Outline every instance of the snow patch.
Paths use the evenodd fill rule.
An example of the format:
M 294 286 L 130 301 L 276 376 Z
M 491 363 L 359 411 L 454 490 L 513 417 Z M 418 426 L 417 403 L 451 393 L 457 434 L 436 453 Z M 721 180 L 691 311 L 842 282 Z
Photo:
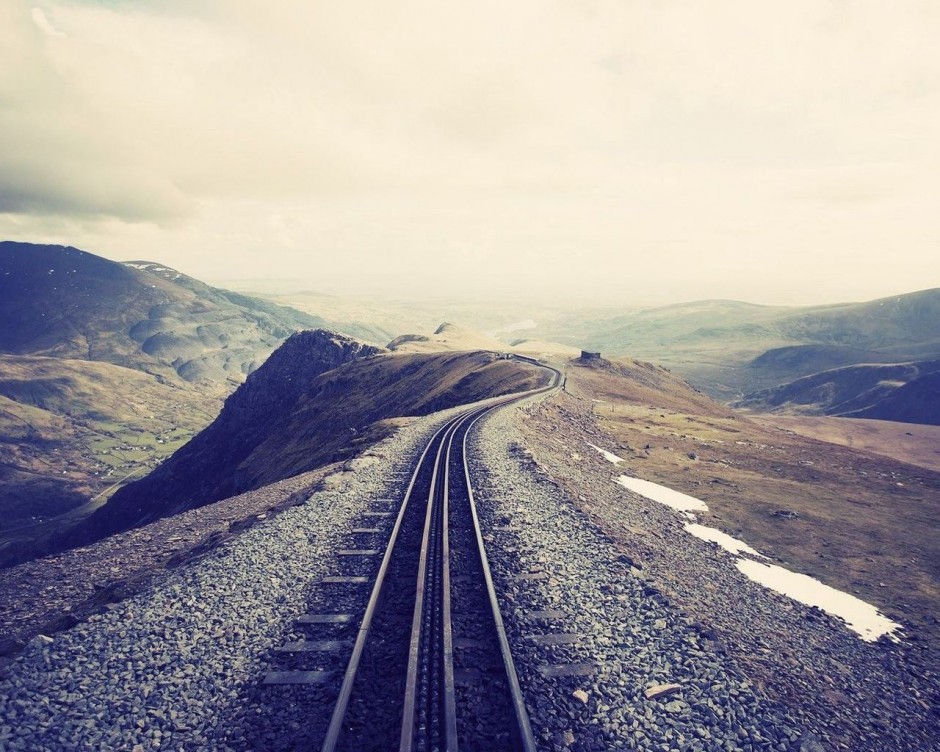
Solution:
M 874 641 L 885 635 L 898 642 L 894 632 L 902 627 L 879 612 L 877 608 L 854 596 L 829 586 L 810 576 L 794 572 L 776 565 L 740 558 L 735 561 L 737 569 L 753 581 L 806 605 L 815 606 L 826 612 L 843 620 L 849 628 L 865 641 Z M 688 519 L 695 521 L 694 511 L 708 511 L 708 507 L 703 501 L 649 481 L 622 475 L 617 478 L 617 483 L 647 498 L 675 509 Z M 688 521 L 684 526 L 685 531 L 700 539 L 718 544 L 722 549 L 736 555 L 743 554 L 766 559 L 768 558 L 745 543 L 719 530 Z
M 844 620 L 849 628 L 866 641 L 874 641 L 886 635 L 897 641 L 897 637 L 893 633 L 902 626 L 885 616 L 873 606 L 852 595 L 833 588 L 807 575 L 796 573 L 779 566 L 739 558 L 736 562 L 737 568 L 751 580 L 806 605 L 815 606 L 828 613 Z
M 701 500 L 652 482 L 628 476 L 622 475 L 617 478 L 617 483 L 649 499 L 681 512 L 698 511 L 708 511 L 707 505 Z
M 687 523 L 683 528 L 690 534 L 702 540 L 716 543 L 723 549 L 733 554 L 749 554 L 758 557 L 767 558 L 744 542 L 729 535 L 720 530 L 699 524 Z
M 605 459 L 613 464 L 618 464 L 624 460 L 618 456 L 599 447 L 588 442 L 588 446 L 589 446 L 601 454 Z

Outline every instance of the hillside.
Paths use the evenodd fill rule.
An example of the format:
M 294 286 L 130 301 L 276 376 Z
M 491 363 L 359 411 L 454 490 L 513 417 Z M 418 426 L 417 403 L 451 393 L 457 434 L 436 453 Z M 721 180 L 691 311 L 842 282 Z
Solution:
M 824 371 L 800 378 L 778 387 L 753 393 L 738 402 L 738 406 L 758 411 L 868 418 L 914 423 L 940 424 L 940 360 L 896 364 L 872 364 L 849 366 Z
M 710 399 L 671 373 L 648 363 L 612 360 L 568 363 L 566 390 L 532 412 L 526 434 L 535 457 L 549 466 L 568 465 L 574 474 L 599 462 L 610 487 L 618 476 L 625 475 L 659 484 L 704 502 L 709 511 L 696 514 L 700 522 L 743 541 L 788 569 L 811 575 L 832 586 L 855 595 L 916 627 L 922 639 L 940 644 L 935 616 L 940 608 L 940 538 L 936 535 L 940 477 L 936 467 L 936 429 L 912 427 L 906 432 L 897 424 L 883 424 L 908 439 L 911 456 L 934 457 L 920 466 L 893 458 L 877 444 L 892 438 L 885 430 L 864 439 L 874 421 L 839 421 L 839 436 L 829 443 L 797 434 L 784 419 L 776 429 L 774 416 L 760 416 L 759 423 Z M 621 532 L 631 551 L 643 551 L 655 535 L 625 507 L 585 508 L 596 519 L 605 519 Z M 617 456 L 617 465 L 609 464 L 589 443 Z M 589 498 L 589 480 L 569 487 Z M 679 583 L 668 566 L 663 573 L 671 587 Z
M 530 388 L 545 379 L 542 373 L 528 364 L 498 359 L 488 353 L 380 354 L 377 349 L 325 331 L 294 334 L 228 399 L 218 419 L 145 478 L 123 488 L 67 540 L 69 544 L 81 543 L 149 521 L 241 493 L 356 454 L 392 430 L 387 419 L 424 414 L 489 397 Z
M 123 482 L 149 470 L 202 429 L 217 414 L 222 400 L 292 331 L 321 324 L 321 318 L 236 293 L 214 288 L 163 265 L 145 261 L 116 263 L 72 247 L 0 241 L 0 516 L 0 563 L 27 556 L 35 545 L 87 515 Z
M 116 263 L 71 247 L 1 242 L 0 253 L 0 352 L 18 355 L 35 355 L 106 362 L 164 376 L 177 376 L 185 380 L 241 383 L 291 331 L 323 325 L 323 320 L 309 314 L 216 289 L 169 268 L 148 262 Z
M 730 400 L 827 369 L 848 365 L 929 360 L 940 357 L 940 289 L 932 289 L 861 303 L 803 307 L 763 306 L 735 301 L 703 301 L 621 312 L 597 310 L 573 311 L 544 321 L 526 333 L 529 337 L 554 341 L 615 356 L 635 357 L 663 364 L 718 399 Z

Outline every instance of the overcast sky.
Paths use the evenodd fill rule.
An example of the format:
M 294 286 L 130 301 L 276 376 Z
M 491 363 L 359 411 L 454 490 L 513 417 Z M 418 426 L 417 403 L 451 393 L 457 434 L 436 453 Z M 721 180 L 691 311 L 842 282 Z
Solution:
M 859 300 L 940 285 L 940 2 L 894 0 L 589 1 L 175 0 L 77 2 L 1 0 L 0 5 L 0 238 L 70 244 L 111 258 L 157 260 L 203 279 L 280 278 L 325 291 L 480 294 L 513 290 L 573 302 L 661 303 L 710 297 L 790 304 Z

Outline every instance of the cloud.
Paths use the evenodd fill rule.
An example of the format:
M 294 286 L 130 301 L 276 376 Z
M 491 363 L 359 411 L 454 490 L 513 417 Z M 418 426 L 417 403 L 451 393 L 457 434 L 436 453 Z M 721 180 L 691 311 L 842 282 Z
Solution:
M 32 18 L 37 27 L 46 33 L 52 36 L 66 36 L 63 32 L 55 28 L 49 21 L 42 9 L 37 7 L 33 7 L 31 12 Z
M 17 218 L 16 229 L 84 222 L 84 237 L 98 249 L 164 243 L 147 222 L 173 227 L 173 245 L 206 255 L 205 267 L 223 257 L 223 247 L 267 248 L 267 261 L 290 260 L 305 242 L 343 249 L 354 274 L 357 258 L 381 267 L 389 247 L 416 260 L 468 251 L 495 261 L 549 247 L 556 260 L 576 250 L 597 267 L 627 271 L 630 248 L 652 270 L 651 252 L 675 267 L 692 254 L 720 254 L 741 269 L 818 240 L 868 246 L 891 236 L 909 238 L 915 253 L 940 239 L 937 223 L 917 209 L 934 199 L 940 127 L 940 52 L 934 42 L 940 23 L 940 7 L 931 1 L 848 3 L 838 0 L 666 2 L 476 2 L 472 3 L 282 0 L 150 0 L 116 5 L 58 0 L 8 0 L 0 6 L 0 214 Z

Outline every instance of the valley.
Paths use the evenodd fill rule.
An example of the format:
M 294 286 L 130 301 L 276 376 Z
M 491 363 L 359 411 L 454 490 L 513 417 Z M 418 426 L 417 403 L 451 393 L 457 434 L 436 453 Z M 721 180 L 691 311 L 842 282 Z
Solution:
M 0 752 L 940 752 L 940 217 L 936 176 L 940 151 L 940 11 L 934 2 L 573 2 L 521 3 L 1 0 L 0 34 Z
M 160 673 L 153 641 L 169 613 L 183 636 L 172 698 L 159 702 L 187 721 L 144 725 L 187 747 L 293 749 L 325 735 L 342 666 L 341 641 L 313 627 L 340 607 L 351 624 L 366 604 L 343 586 L 369 582 L 399 503 L 405 510 L 422 448 L 476 405 L 482 420 L 461 433 L 498 607 L 532 726 L 532 749 L 606 750 L 611 740 L 671 744 L 692 737 L 751 748 L 901 750 L 938 741 L 926 707 L 940 698 L 940 574 L 936 530 L 940 487 L 935 400 L 937 290 L 874 303 L 796 310 L 717 301 L 620 313 L 466 304 L 450 310 L 435 303 L 367 304 L 305 294 L 261 298 L 211 287 L 154 262 L 115 264 L 67 247 L 5 248 L 21 276 L 12 329 L 0 338 L 0 500 L 5 526 L 0 532 L 0 688 L 10 675 L 22 682 L 8 697 L 44 691 L 46 670 L 64 671 L 89 641 L 111 662 L 136 661 L 132 683 L 105 684 L 90 700 L 112 702 Z M 826 608 L 767 588 L 748 573 L 784 571 L 867 608 L 890 628 L 867 636 Z M 112 746 L 140 739 L 134 715 L 117 711 L 109 723 L 80 732 L 86 744 Z M 20 704 L 13 709 L 24 743 L 53 724 L 66 736 L 76 731 Z M 653 483 L 692 501 L 695 512 L 678 513 L 639 491 Z M 484 415 L 483 408 L 512 394 L 530 397 Z M 68 275 L 49 289 L 51 257 Z M 232 691 L 206 693 L 220 675 Z M 86 687 L 95 669 L 77 669 Z

